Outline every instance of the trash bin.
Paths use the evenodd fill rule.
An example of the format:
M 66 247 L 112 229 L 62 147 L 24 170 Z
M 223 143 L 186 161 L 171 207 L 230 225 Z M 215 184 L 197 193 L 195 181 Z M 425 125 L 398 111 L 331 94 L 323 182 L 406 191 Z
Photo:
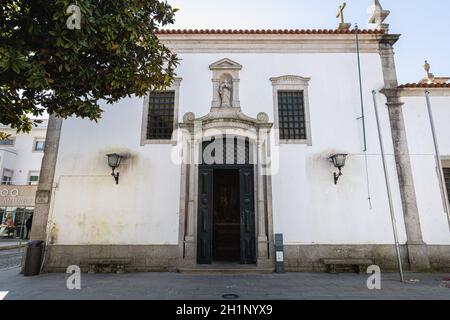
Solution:
M 40 240 L 29 241 L 27 248 L 25 261 L 24 272 L 24 276 L 30 276 L 39 275 L 41 266 L 43 250 L 44 246 L 44 242 Z

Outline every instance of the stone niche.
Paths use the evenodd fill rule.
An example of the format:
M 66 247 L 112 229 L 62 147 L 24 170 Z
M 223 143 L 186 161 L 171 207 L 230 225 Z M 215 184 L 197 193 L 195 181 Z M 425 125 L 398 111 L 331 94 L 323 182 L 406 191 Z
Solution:
M 242 65 L 227 58 L 224 58 L 210 65 L 209 67 L 213 74 L 212 83 L 213 81 L 213 98 L 211 106 L 211 111 L 214 112 L 216 108 L 234 108 L 240 111 L 239 88 L 239 73 L 242 68 Z

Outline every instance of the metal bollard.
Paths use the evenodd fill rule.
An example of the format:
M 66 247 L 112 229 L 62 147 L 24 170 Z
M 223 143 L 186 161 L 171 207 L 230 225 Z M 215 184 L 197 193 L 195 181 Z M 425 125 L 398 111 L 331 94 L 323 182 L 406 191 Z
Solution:
M 284 258 L 283 239 L 283 234 L 275 234 L 275 242 L 276 262 L 276 273 L 284 273 Z

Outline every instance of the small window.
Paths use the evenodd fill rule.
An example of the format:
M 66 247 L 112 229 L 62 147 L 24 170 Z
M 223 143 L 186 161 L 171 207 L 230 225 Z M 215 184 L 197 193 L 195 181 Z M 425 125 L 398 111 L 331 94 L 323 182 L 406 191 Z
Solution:
M 172 85 L 164 90 L 149 92 L 144 98 L 142 117 L 141 138 L 141 146 L 148 144 L 174 144 L 176 141 L 172 139 L 173 133 L 178 127 L 178 111 L 180 92 L 181 78 L 174 78 Z
M 45 145 L 45 140 L 41 139 L 36 139 L 34 142 L 34 151 L 44 151 Z
M 5 139 L 0 139 L 0 146 L 14 146 L 15 139 L 13 138 L 9 138 Z
M 6 185 L 10 185 L 12 184 L 13 172 L 13 171 L 8 169 L 4 169 L 3 171 L 1 184 Z
M 33 171 L 29 173 L 29 177 L 28 182 L 29 185 L 38 185 L 39 181 L 39 172 L 33 172 Z
M 175 98 L 175 91 L 158 91 L 150 93 L 148 106 L 149 110 L 148 115 L 147 132 L 146 136 L 148 140 L 171 140 L 174 127 L 174 120 Z
M 278 113 L 279 125 L 280 139 L 285 140 L 307 140 L 306 126 L 303 91 L 278 91 Z
M 312 145 L 311 130 L 311 125 L 309 109 L 309 84 L 310 78 L 293 75 L 287 75 L 270 79 L 273 87 L 274 111 L 274 127 L 276 131 L 275 142 L 282 144 L 301 144 Z

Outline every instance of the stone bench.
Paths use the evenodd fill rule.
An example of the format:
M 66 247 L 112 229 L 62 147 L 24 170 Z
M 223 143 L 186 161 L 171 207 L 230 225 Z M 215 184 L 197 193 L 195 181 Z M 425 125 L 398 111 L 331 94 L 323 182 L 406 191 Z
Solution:
M 322 259 L 322 263 L 327 267 L 327 272 L 332 273 L 336 273 L 336 266 L 352 267 L 354 272 L 361 273 L 365 273 L 368 266 L 372 265 L 374 260 L 370 259 L 365 259 L 343 258 L 336 259 L 332 258 L 329 258 L 327 259 Z
M 126 270 L 126 266 L 130 264 L 130 259 L 126 258 L 91 258 L 84 261 L 84 263 L 88 265 L 88 273 L 124 273 Z

